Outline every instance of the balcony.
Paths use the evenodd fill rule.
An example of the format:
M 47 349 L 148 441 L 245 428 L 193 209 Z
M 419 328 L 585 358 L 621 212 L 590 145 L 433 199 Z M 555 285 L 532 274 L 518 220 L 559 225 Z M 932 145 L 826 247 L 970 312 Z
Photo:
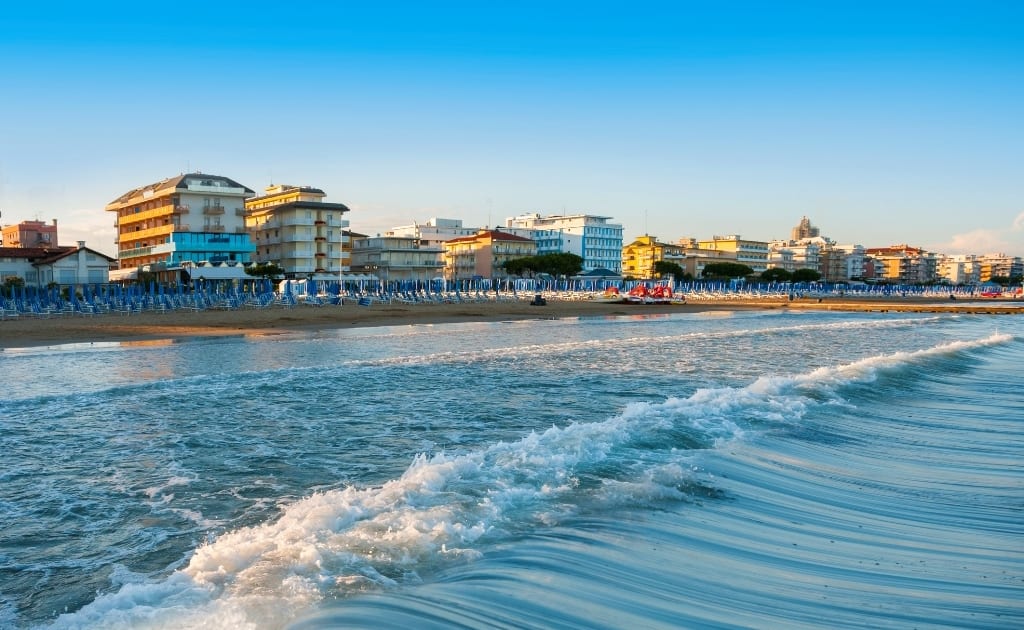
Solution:
M 222 215 L 225 213 L 225 209 L 223 206 L 215 205 L 203 206 L 203 215 Z
M 327 222 L 319 219 L 314 221 L 314 225 L 319 226 L 323 226 L 327 225 Z
M 235 215 L 240 217 L 245 216 L 245 209 L 243 208 L 235 208 Z
M 190 206 L 186 205 L 177 205 L 179 206 L 174 206 L 172 210 L 172 214 L 188 214 L 190 211 Z
M 318 236 L 314 237 L 314 240 L 318 242 L 325 242 L 327 241 L 327 237 L 321 236 Z
M 204 232 L 221 233 L 225 231 L 225 226 L 221 225 L 206 225 L 203 229 Z
M 118 259 L 124 259 L 142 256 L 151 254 L 153 249 L 152 247 L 141 247 L 132 249 L 120 251 L 118 254 Z

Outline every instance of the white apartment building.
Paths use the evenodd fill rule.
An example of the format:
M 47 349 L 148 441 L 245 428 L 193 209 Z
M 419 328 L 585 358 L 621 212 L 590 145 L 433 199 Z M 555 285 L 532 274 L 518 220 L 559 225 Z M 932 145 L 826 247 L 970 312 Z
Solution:
M 977 255 L 946 255 L 939 258 L 936 273 L 939 280 L 953 285 L 976 284 L 980 281 L 980 268 L 977 263 Z
M 245 226 L 255 246 L 254 261 L 259 262 L 275 263 L 284 269 L 286 274 L 297 276 L 313 275 L 336 277 L 348 270 L 350 259 L 347 231 L 348 223 L 342 216 L 350 210 L 345 204 L 324 202 L 325 192 L 316 188 L 285 185 L 273 185 L 266 188 L 266 194 L 245 201 Z
M 479 232 L 479 228 L 473 227 L 464 227 L 462 219 L 450 219 L 433 217 L 424 223 L 414 223 L 410 225 L 399 226 L 385 232 L 385 237 L 397 237 L 417 239 L 422 247 L 443 251 L 443 243 L 452 239 L 475 235 Z M 439 261 L 443 261 L 439 254 Z
M 540 230 L 538 252 L 553 253 L 550 248 L 557 244 L 559 252 L 576 254 L 583 258 L 583 272 L 603 268 L 620 274 L 622 269 L 623 228 L 621 224 L 610 223 L 610 217 L 583 214 L 542 216 L 537 213 L 529 213 L 505 219 L 505 228 L 510 232 L 521 234 L 521 229 Z
M 442 275 L 444 268 L 443 250 L 436 247 L 422 246 L 418 238 L 387 236 L 358 238 L 352 240 L 351 272 L 358 274 L 371 274 L 385 281 L 429 281 Z

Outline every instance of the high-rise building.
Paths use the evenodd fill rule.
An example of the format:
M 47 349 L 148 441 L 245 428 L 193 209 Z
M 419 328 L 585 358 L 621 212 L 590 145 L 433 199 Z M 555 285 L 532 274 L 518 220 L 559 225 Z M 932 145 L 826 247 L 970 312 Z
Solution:
M 505 227 L 509 229 L 525 229 L 544 230 L 546 234 L 543 238 L 560 243 L 562 253 L 573 253 L 583 258 L 582 271 L 605 269 L 618 273 L 622 271 L 623 228 L 621 224 L 610 223 L 610 217 L 583 214 L 542 216 L 536 213 L 529 213 L 506 219 Z
M 189 173 L 170 178 L 129 191 L 108 204 L 104 210 L 115 213 L 119 267 L 123 270 L 144 267 L 156 270 L 175 268 L 204 261 L 217 263 L 231 261 L 242 263 L 249 262 L 254 249 L 244 225 L 244 199 L 255 194 L 252 190 L 226 177 L 199 173 Z
M 266 194 L 248 199 L 245 203 L 245 226 L 255 246 L 254 261 L 259 262 L 272 262 L 283 268 L 286 274 L 301 276 L 312 274 L 325 274 L 336 276 L 348 270 L 350 259 L 349 237 L 347 232 L 348 222 L 342 216 L 350 210 L 345 204 L 324 202 L 325 192 L 316 188 L 285 185 L 273 185 L 266 188 Z

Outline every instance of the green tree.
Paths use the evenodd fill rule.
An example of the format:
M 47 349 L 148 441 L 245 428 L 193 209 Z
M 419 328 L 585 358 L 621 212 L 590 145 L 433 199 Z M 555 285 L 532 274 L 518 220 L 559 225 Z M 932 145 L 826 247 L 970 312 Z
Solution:
M 582 269 L 583 259 L 579 255 L 568 253 L 552 253 L 544 255 L 514 259 L 505 262 L 503 266 L 506 272 L 512 275 L 524 275 L 527 271 L 535 273 L 546 273 L 556 277 L 561 276 L 573 276 L 579 274 Z
M 705 278 L 728 279 L 751 276 L 753 273 L 753 269 L 746 265 L 736 263 L 722 262 L 720 263 L 712 263 L 705 265 L 701 276 Z
M 15 289 L 24 287 L 25 283 L 24 279 L 18 276 L 8 276 L 4 278 L 3 285 L 4 293 L 13 298 Z
M 683 280 L 686 274 L 682 267 L 678 264 L 673 262 L 661 260 L 654 263 L 653 268 L 654 274 L 660 278 L 671 274 L 676 280 Z
M 504 263 L 503 266 L 506 272 L 511 275 L 520 276 L 526 275 L 527 271 L 534 271 L 530 264 L 533 259 L 532 257 L 529 258 L 521 258 L 509 260 Z
M 794 270 L 792 277 L 792 282 L 814 282 L 820 280 L 821 275 L 817 270 L 805 268 Z
M 761 273 L 760 276 L 761 280 L 765 282 L 786 282 L 791 280 L 792 274 L 787 270 L 780 268 L 771 268 Z
M 246 274 L 254 277 L 267 279 L 275 282 L 284 276 L 284 269 L 275 263 L 269 263 L 258 263 L 254 265 L 246 267 L 244 270 Z

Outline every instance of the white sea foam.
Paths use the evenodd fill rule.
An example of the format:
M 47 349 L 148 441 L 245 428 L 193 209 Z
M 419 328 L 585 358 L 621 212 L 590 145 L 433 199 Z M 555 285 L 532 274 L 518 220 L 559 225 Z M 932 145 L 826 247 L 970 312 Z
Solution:
M 74 613 L 57 618 L 54 628 L 254 628 L 281 627 L 324 598 L 417 582 L 422 576 L 451 563 L 473 561 L 492 543 L 519 529 L 554 525 L 585 503 L 613 505 L 685 500 L 699 473 L 687 461 L 692 453 L 668 437 L 682 431 L 697 443 L 720 443 L 744 436 L 743 418 L 790 419 L 801 417 L 812 400 L 802 393 L 805 388 L 830 389 L 874 378 L 878 370 L 894 368 L 938 356 L 1011 341 L 1011 336 L 996 334 L 977 341 L 949 343 L 914 352 L 900 352 L 786 377 L 761 378 L 745 387 L 702 389 L 685 399 L 671 398 L 661 403 L 634 403 L 607 420 L 552 428 L 466 454 L 417 455 L 403 475 L 378 487 L 354 487 L 317 493 L 285 507 L 277 520 L 228 532 L 198 548 L 186 566 L 158 582 L 129 582 Z M 665 442 L 661 449 L 644 448 L 640 458 L 631 445 L 638 440 Z
M 544 357 L 595 348 L 614 348 L 647 345 L 653 343 L 662 346 L 687 343 L 697 339 L 708 341 L 744 337 L 833 330 L 905 328 L 940 321 L 937 317 L 905 319 L 871 319 L 836 322 L 792 325 L 713 332 L 701 331 L 674 335 L 617 337 L 524 345 L 489 349 L 483 353 L 478 347 L 471 350 L 396 356 L 384 359 L 362 359 L 344 362 L 346 366 L 425 365 L 484 362 L 504 359 L 520 359 L 534 357 Z

